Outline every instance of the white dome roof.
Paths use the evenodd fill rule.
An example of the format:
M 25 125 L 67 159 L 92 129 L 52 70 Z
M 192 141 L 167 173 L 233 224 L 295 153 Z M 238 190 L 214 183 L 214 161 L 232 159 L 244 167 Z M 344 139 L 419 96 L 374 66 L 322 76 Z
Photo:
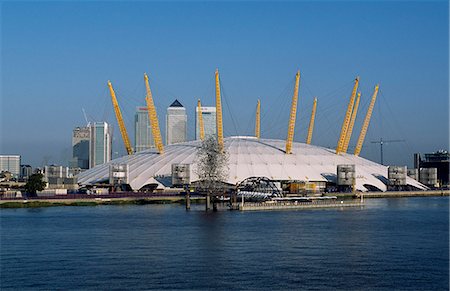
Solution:
M 365 183 L 386 192 L 387 186 L 379 179 L 387 179 L 388 168 L 387 167 L 351 154 L 344 154 L 336 155 L 335 150 L 297 142 L 293 143 L 292 154 L 285 155 L 285 140 L 261 139 L 240 136 L 224 138 L 224 147 L 229 155 L 229 176 L 227 182 L 235 184 L 249 177 L 260 176 L 275 180 L 324 181 L 330 181 L 335 182 L 337 165 L 344 164 L 354 164 L 356 171 L 356 189 L 366 192 Z M 131 155 L 122 157 L 105 164 L 100 165 L 79 174 L 78 180 L 81 185 L 91 184 L 109 179 L 109 164 L 129 164 L 129 183 L 133 189 L 139 189 L 143 186 L 150 183 L 157 183 L 154 177 L 171 176 L 171 164 L 191 164 L 191 183 L 199 178 L 195 173 L 197 149 L 201 146 L 200 140 L 182 143 L 165 146 L 165 152 L 161 155 L 157 153 L 156 149 L 150 149 Z M 423 185 L 407 176 L 407 184 L 422 189 L 426 189 Z

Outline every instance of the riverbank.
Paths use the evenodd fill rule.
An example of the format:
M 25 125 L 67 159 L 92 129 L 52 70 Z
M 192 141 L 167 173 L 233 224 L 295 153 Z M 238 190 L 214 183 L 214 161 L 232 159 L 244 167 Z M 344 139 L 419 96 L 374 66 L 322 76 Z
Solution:
M 18 200 L 19 199 L 4 199 L 0 200 L 0 208 L 27 208 L 44 207 L 67 206 L 87 206 L 110 205 L 135 205 L 158 204 L 173 204 L 171 203 L 186 204 L 186 199 L 182 196 L 172 196 L 140 197 L 101 198 L 77 198 L 73 199 L 69 198 L 63 198 L 59 199 L 51 198 L 38 198 Z M 363 193 L 363 199 L 376 198 L 391 198 L 414 197 L 450 196 L 450 190 L 433 190 L 431 191 L 424 191 L 370 192 Z M 336 196 L 342 199 L 360 199 L 361 193 L 327 193 L 326 196 Z M 203 203 L 205 199 L 204 197 L 190 197 L 191 203 Z
M 87 206 L 110 205 L 135 205 L 158 204 L 173 204 L 171 203 L 185 204 L 187 200 L 183 197 L 172 197 L 174 196 L 167 197 L 161 196 L 163 197 L 144 197 L 146 198 L 138 197 L 112 198 L 77 199 L 41 199 L 19 200 L 0 200 L 0 208 L 25 208 L 44 207 L 67 206 Z M 191 203 L 200 203 L 206 200 L 202 197 L 190 197 Z
M 397 191 L 375 192 L 367 192 L 363 193 L 359 192 L 355 193 L 350 192 L 348 193 L 326 193 L 326 196 L 335 196 L 339 198 L 355 198 L 359 199 L 362 193 L 364 199 L 369 198 L 391 198 L 414 197 L 418 197 L 441 196 L 450 196 L 450 190 L 431 190 L 427 191 Z

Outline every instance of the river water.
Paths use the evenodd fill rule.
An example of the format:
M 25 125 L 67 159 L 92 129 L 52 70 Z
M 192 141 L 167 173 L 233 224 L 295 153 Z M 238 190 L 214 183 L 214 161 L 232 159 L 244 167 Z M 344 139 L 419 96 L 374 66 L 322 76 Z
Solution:
M 254 212 L 226 211 L 214 213 L 204 213 L 202 204 L 187 212 L 181 205 L 106 206 L 86 207 L 57 207 L 26 209 L 1 209 L 1 289 L 39 290 L 98 289 L 103 290 L 126 289 L 224 289 L 339 289 L 343 290 L 406 289 L 445 290 L 449 288 L 449 197 L 367 199 L 365 208 L 328 209 L 292 211 Z

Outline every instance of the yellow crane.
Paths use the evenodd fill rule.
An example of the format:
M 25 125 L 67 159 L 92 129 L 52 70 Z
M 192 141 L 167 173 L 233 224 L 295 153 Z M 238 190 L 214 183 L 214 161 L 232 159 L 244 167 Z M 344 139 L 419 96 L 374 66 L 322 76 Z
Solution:
M 197 110 L 198 118 L 199 130 L 200 136 L 200 140 L 204 141 L 204 127 L 202 113 L 201 103 L 200 99 L 198 99 Z
M 127 131 L 125 126 L 117 99 L 114 90 L 110 81 L 108 81 L 108 85 L 116 117 L 123 140 L 128 155 L 132 155 L 133 154 L 133 150 L 131 146 Z
M 216 120 L 217 134 L 218 144 L 221 151 L 223 151 L 224 146 L 223 133 L 223 125 L 222 112 L 221 99 L 220 86 L 219 73 L 218 69 L 216 69 L 215 74 L 215 83 L 216 103 Z
M 363 125 L 360 133 L 354 153 L 354 155 L 359 156 L 360 153 L 364 142 L 365 136 L 367 132 L 370 121 L 374 106 L 377 96 L 379 88 L 379 87 L 378 83 L 375 87 L 369 107 L 365 117 Z
M 311 115 L 310 122 L 309 124 L 307 137 L 306 144 L 311 144 L 313 131 L 314 126 L 315 118 L 317 103 L 317 98 L 314 98 L 313 106 Z
M 260 139 L 260 108 L 261 106 L 260 101 L 258 98 L 256 112 L 255 129 L 255 135 L 257 139 Z
M 352 115 L 348 130 L 346 136 L 344 144 L 342 151 L 343 153 L 347 153 L 348 148 L 354 126 L 359 105 L 360 102 L 361 92 L 358 92 L 354 107 L 352 113 Z
M 292 103 L 291 107 L 289 123 L 288 128 L 288 133 L 286 143 L 286 154 L 291 154 L 292 152 L 292 146 L 294 135 L 295 124 L 298 99 L 298 95 L 300 76 L 300 72 L 299 70 L 296 74 L 295 81 L 294 91 L 292 99 Z
M 151 125 L 152 133 L 155 145 L 160 155 L 164 153 L 164 148 L 161 135 L 156 109 L 154 105 L 154 103 L 151 90 L 149 84 L 148 77 L 146 73 L 144 73 L 144 77 L 146 89 L 146 98 L 145 98 L 147 106 L 150 124 Z
M 353 88 L 349 103 L 348 104 L 347 111 L 342 125 L 341 132 L 336 149 L 336 154 L 338 154 L 342 152 L 345 141 L 346 136 L 350 121 L 354 104 L 357 90 L 359 82 L 359 77 L 356 77 Z

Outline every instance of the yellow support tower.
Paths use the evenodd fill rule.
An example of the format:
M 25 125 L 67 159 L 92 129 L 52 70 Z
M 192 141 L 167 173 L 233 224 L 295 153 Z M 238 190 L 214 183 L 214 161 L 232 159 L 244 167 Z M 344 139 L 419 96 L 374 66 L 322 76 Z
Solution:
M 356 77 L 354 85 L 348 106 L 344 121 L 342 125 L 340 137 L 336 148 L 336 154 L 337 154 L 341 153 L 344 145 L 346 136 L 350 121 L 355 99 L 356 94 L 359 82 L 359 77 Z
M 310 121 L 308 131 L 308 133 L 307 137 L 306 144 L 311 144 L 313 131 L 314 126 L 315 118 L 317 103 L 317 98 L 315 98 L 313 104 L 313 106 Z
M 204 127 L 202 113 L 201 102 L 199 98 L 198 101 L 197 108 L 198 120 L 200 136 L 200 140 L 204 141 Z
M 286 154 L 291 154 L 292 152 L 292 146 L 294 135 L 295 124 L 298 99 L 298 95 L 300 76 L 300 71 L 298 71 L 296 75 L 295 82 L 294 91 L 292 99 L 292 103 L 291 107 L 289 123 L 288 130 L 288 134 L 286 142 Z
M 343 153 L 347 153 L 347 152 L 353 129 L 356 118 L 357 113 L 360 101 L 361 94 L 362 93 L 358 92 L 354 107 L 352 113 L 352 115 L 348 130 L 346 136 L 344 144 L 342 151 Z
M 148 77 L 146 73 L 144 73 L 144 77 L 146 88 L 146 93 L 147 91 L 146 98 L 145 98 L 147 106 L 150 124 L 151 125 L 152 133 L 155 145 L 160 155 L 164 153 L 164 148 L 161 135 L 157 114 L 149 84 Z
M 255 129 L 255 135 L 257 139 L 260 139 L 260 109 L 261 103 L 260 105 L 260 101 L 258 98 L 256 112 Z
M 119 128 L 123 139 L 126 150 L 128 155 L 132 155 L 133 154 L 133 150 L 130 143 L 128 135 L 122 116 L 114 90 L 110 81 L 108 81 L 108 85 L 110 92 L 113 105 L 117 121 L 118 121 Z
M 221 99 L 220 86 L 219 73 L 218 69 L 216 69 L 215 74 L 215 82 L 216 102 L 216 120 L 217 134 L 218 144 L 221 151 L 223 151 L 224 146 L 223 133 L 223 123 L 222 114 Z
M 360 153 L 364 142 L 365 136 L 367 132 L 370 121 L 374 106 L 377 96 L 379 88 L 379 87 L 378 83 L 375 87 L 373 95 L 367 112 L 364 121 L 359 137 L 357 143 L 354 153 L 354 155 L 359 156 Z

